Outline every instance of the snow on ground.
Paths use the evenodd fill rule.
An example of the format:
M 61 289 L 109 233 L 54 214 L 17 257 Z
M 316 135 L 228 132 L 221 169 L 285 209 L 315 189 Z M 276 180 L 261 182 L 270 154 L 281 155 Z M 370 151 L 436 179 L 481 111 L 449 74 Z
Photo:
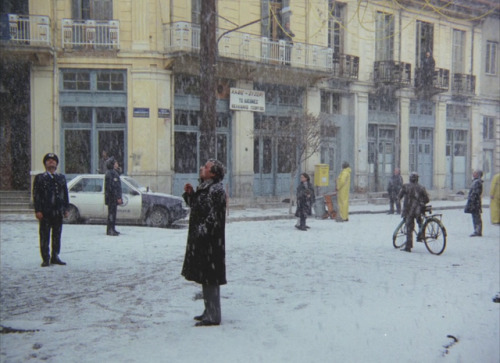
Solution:
M 193 317 L 203 311 L 199 285 L 185 281 L 180 275 L 185 249 L 187 226 L 183 223 L 172 230 L 120 225 L 121 237 L 106 237 L 104 225 L 64 225 L 61 258 L 69 265 L 41 268 L 38 244 L 38 226 L 33 218 L 17 221 L 3 220 L 0 225 L 1 326 L 25 331 L 20 333 L 0 334 L 0 362 L 388 362 L 498 362 L 500 358 L 500 305 L 491 300 L 500 292 L 500 227 L 489 224 L 489 209 L 484 209 L 484 238 L 469 238 L 472 228 L 471 217 L 460 210 L 443 210 L 443 220 L 448 232 L 447 249 L 441 256 L 430 255 L 422 243 L 417 243 L 411 255 L 392 248 L 392 233 L 401 218 L 396 215 L 374 214 L 352 214 L 348 223 L 309 219 L 310 231 L 304 232 L 294 229 L 294 220 L 228 222 L 226 236 L 228 285 L 221 287 L 223 321 L 220 327 L 194 327 Z

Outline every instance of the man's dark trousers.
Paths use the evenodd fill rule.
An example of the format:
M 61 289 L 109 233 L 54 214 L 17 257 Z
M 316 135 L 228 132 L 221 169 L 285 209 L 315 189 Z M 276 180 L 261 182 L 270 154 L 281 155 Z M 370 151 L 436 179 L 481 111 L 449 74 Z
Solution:
M 111 233 L 115 231 L 116 220 L 117 210 L 117 204 L 116 202 L 114 203 L 109 203 L 108 206 L 108 210 L 107 229 L 107 233 Z
M 61 238 L 62 226 L 63 218 L 59 215 L 50 217 L 44 216 L 39 222 L 40 250 L 43 261 L 50 261 L 50 253 L 49 242 L 52 229 L 52 257 L 56 259 L 60 252 L 61 242 Z

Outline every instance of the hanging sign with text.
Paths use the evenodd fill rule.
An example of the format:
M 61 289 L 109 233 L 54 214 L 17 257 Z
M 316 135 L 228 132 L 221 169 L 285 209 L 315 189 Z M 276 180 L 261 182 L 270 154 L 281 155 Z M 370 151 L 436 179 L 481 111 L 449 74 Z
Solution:
M 247 111 L 260 112 L 265 112 L 265 92 L 263 91 L 242 89 L 234 88 L 230 88 L 230 109 L 233 110 Z

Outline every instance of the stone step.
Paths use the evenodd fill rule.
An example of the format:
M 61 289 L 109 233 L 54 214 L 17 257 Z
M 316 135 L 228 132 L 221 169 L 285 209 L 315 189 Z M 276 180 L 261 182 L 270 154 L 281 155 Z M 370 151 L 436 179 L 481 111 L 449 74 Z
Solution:
M 33 213 L 32 203 L 31 202 L 31 196 L 29 191 L 8 191 L 2 190 L 0 193 L 0 213 L 5 214 L 14 214 Z
M 0 208 L 0 214 L 33 214 L 34 212 L 34 210 L 30 208 L 20 208 L 18 209 L 12 208 L 8 207 L 10 208 Z

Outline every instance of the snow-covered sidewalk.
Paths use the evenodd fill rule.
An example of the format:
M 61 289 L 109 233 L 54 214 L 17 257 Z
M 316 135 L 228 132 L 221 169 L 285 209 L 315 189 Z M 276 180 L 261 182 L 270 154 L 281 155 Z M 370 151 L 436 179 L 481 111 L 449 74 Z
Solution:
M 293 229 L 294 219 L 230 222 L 227 226 L 227 284 L 221 288 L 223 321 L 220 327 L 195 328 L 192 317 L 202 312 L 203 302 L 199 299 L 200 287 L 183 279 L 180 275 L 185 249 L 187 226 L 181 223 L 171 230 L 120 225 L 121 237 L 106 237 L 104 225 L 64 225 L 61 257 L 69 265 L 41 268 L 38 246 L 38 226 L 34 218 L 18 222 L 5 220 L 0 223 L 0 313 L 1 325 L 20 332 L 0 335 L 0 362 L 373 362 L 498 362 L 500 358 L 500 305 L 491 300 L 500 292 L 500 228 L 489 223 L 489 209 L 484 209 L 484 238 L 470 238 L 472 219 L 460 209 L 442 210 L 449 245 L 441 256 L 430 255 L 423 244 L 417 243 L 411 255 L 393 248 L 391 236 L 401 217 L 380 213 L 351 215 L 349 223 L 337 223 L 330 220 L 308 219 L 311 230 L 304 232 Z

